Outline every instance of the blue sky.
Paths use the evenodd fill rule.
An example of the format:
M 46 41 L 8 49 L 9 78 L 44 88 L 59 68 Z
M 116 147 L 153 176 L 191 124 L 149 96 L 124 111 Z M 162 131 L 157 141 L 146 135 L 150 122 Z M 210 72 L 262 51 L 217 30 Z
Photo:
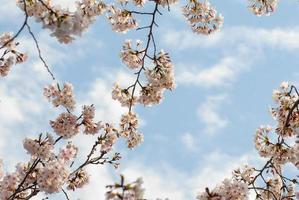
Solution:
M 120 172 L 132 179 L 142 176 L 145 182 L 147 197 L 151 199 L 155 197 L 168 197 L 175 200 L 194 199 L 197 192 L 208 186 L 212 186 L 219 182 L 241 163 L 260 164 L 261 160 L 257 158 L 252 139 L 256 128 L 262 124 L 273 123 L 267 109 L 272 105 L 272 92 L 283 80 L 298 84 L 299 75 L 297 54 L 299 49 L 298 2 L 287 0 L 280 2 L 277 11 L 269 17 L 256 17 L 247 10 L 246 0 L 231 0 L 221 1 L 211 0 L 212 4 L 224 15 L 225 21 L 221 32 L 209 36 L 197 35 L 192 32 L 181 15 L 180 8 L 185 2 L 171 8 L 171 14 L 163 8 L 163 15 L 158 18 L 159 27 L 155 29 L 158 47 L 169 53 L 175 66 L 175 77 L 177 81 L 177 88 L 171 92 L 166 92 L 163 103 L 157 106 L 149 107 L 138 106 L 136 110 L 142 120 L 141 130 L 146 138 L 142 145 L 133 150 L 126 150 L 124 141 L 118 144 L 117 149 L 123 154 L 120 170 L 116 171 L 110 167 L 92 168 L 91 185 L 73 195 L 73 199 L 104 199 L 104 186 L 116 180 Z M 132 31 L 127 34 L 114 34 L 106 19 L 99 17 L 97 21 L 79 38 L 72 45 L 61 45 L 36 23 L 32 19 L 30 23 L 39 41 L 45 58 L 60 81 L 69 81 L 74 85 L 78 108 L 84 104 L 94 104 L 97 109 L 97 118 L 104 121 L 117 122 L 120 116 L 125 110 L 116 102 L 111 99 L 110 93 L 114 82 L 118 81 L 124 86 L 129 86 L 134 74 L 120 62 L 119 52 L 125 39 L 145 39 L 145 31 Z M 20 38 L 22 47 L 29 55 L 28 63 L 14 67 L 7 78 L 2 79 L 0 85 L 0 155 L 4 160 L 8 170 L 12 170 L 15 163 L 29 159 L 21 147 L 22 139 L 26 136 L 35 136 L 41 132 L 51 131 L 47 122 L 55 117 L 62 111 L 54 108 L 42 97 L 42 87 L 52 82 L 36 56 L 36 51 L 28 33 L 23 33 Z M 16 31 L 22 22 L 21 13 L 11 0 L 2 0 L 0 10 L 3 16 L 0 20 L 1 32 Z M 92 142 L 92 138 L 79 137 L 74 139 L 85 153 Z M 142 18 L 140 23 L 146 25 L 150 19 Z M 63 0 L 64 5 L 72 4 L 73 0 Z M 64 199 L 59 194 L 49 199 Z

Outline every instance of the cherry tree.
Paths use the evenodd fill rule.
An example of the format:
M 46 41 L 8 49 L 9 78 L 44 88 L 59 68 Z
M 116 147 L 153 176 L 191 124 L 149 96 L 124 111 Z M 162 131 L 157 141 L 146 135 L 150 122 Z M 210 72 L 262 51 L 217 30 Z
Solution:
M 28 55 L 18 50 L 18 37 L 22 32 L 26 32 L 31 36 L 43 66 L 53 82 L 43 88 L 43 94 L 54 107 L 61 107 L 65 109 L 56 119 L 50 120 L 49 125 L 54 133 L 46 133 L 38 135 L 34 138 L 25 138 L 23 142 L 24 149 L 32 157 L 26 163 L 17 163 L 15 173 L 4 173 L 0 162 L 0 199 L 6 200 L 19 199 L 30 199 L 41 193 L 48 195 L 55 193 L 63 193 L 68 200 L 69 193 L 83 187 L 89 183 L 90 175 L 87 169 L 88 165 L 111 165 L 117 169 L 120 164 L 121 156 L 119 152 L 115 152 L 113 147 L 120 138 L 126 140 L 127 147 L 132 149 L 141 144 L 144 139 L 143 134 L 138 131 L 140 121 L 134 108 L 138 104 L 146 106 L 152 106 L 161 103 L 164 93 L 175 89 L 174 67 L 170 56 L 166 51 L 159 49 L 155 39 L 155 33 L 158 29 L 157 17 L 164 12 L 171 12 L 171 7 L 178 0 L 121 0 L 113 2 L 90 0 L 76 1 L 76 9 L 72 11 L 53 5 L 50 0 L 17 0 L 16 4 L 24 14 L 24 19 L 17 33 L 3 33 L 0 37 L 0 50 L 2 54 L 0 61 L 0 76 L 5 82 L 5 77 L 9 75 L 11 68 L 26 61 Z M 43 56 L 44 49 L 40 48 L 38 39 L 32 30 L 28 19 L 33 18 L 38 23 L 42 24 L 43 29 L 47 29 L 59 43 L 69 44 L 80 38 L 89 27 L 95 22 L 98 17 L 106 18 L 114 32 L 127 33 L 131 30 L 145 31 L 145 40 L 125 40 L 120 53 L 120 58 L 124 65 L 130 69 L 135 76 L 134 81 L 125 87 L 121 87 L 117 81 L 111 91 L 112 99 L 116 100 L 127 110 L 117 122 L 109 123 L 94 120 L 96 113 L 94 105 L 80 105 L 83 110 L 79 113 L 75 113 L 76 100 L 72 84 L 67 82 L 62 83 L 57 80 L 55 74 Z M 278 90 L 273 91 L 273 98 L 278 107 L 270 109 L 272 116 L 277 123 L 276 127 L 262 126 L 256 130 L 254 142 L 259 155 L 267 159 L 266 163 L 259 168 L 247 165 L 233 171 L 232 177 L 225 180 L 213 189 L 208 188 L 198 194 L 197 199 L 202 200 L 210 199 L 229 200 L 248 199 L 250 194 L 254 195 L 256 199 L 287 200 L 298 198 L 298 193 L 295 193 L 296 177 L 285 177 L 284 172 L 284 166 L 290 163 L 298 168 L 299 164 L 298 134 L 299 126 L 299 94 L 296 86 L 284 81 Z M 224 21 L 224 17 L 206 0 L 189 0 L 181 10 L 187 22 L 194 33 L 208 35 L 219 31 Z M 128 184 L 122 175 L 120 182 L 107 186 L 106 199 L 135 200 L 143 198 L 142 178 Z M 258 16 L 269 15 L 276 10 L 279 0 L 248 0 L 249 11 Z M 78 165 L 77 156 L 80 150 L 72 141 L 78 134 L 98 136 L 83 162 Z M 153 8 L 151 12 L 144 11 L 145 7 Z M 140 23 L 141 16 L 149 21 Z

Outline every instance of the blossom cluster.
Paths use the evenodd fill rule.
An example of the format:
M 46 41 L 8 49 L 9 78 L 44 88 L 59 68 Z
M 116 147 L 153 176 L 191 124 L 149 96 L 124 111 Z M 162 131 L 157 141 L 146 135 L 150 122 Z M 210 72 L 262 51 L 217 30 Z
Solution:
M 248 0 L 249 2 L 249 10 L 253 13 L 258 16 L 267 15 L 269 15 L 276 10 L 278 2 L 278 0 Z
M 53 84 L 48 86 L 44 88 L 44 96 L 50 101 L 51 101 L 54 106 L 57 107 L 61 105 L 67 109 L 72 110 L 75 108 L 75 97 L 73 91 L 73 87 L 70 83 L 66 82 L 63 86 L 62 90 L 60 87 L 57 83 L 53 83 Z
M 278 121 L 278 124 L 276 129 L 276 133 L 281 136 L 284 137 L 290 137 L 295 136 L 299 134 L 299 114 L 296 110 L 298 106 L 299 96 L 299 95 L 295 87 L 286 82 L 283 82 L 278 90 L 274 90 L 273 93 L 273 98 L 275 102 L 278 106 L 277 108 L 273 108 L 271 109 L 271 113 L 274 119 Z M 293 112 L 290 115 L 290 111 L 295 111 Z
M 112 148 L 116 141 L 118 137 L 118 130 L 113 127 L 113 125 L 106 123 L 103 128 L 105 135 L 105 139 L 100 141 L 101 147 L 101 152 L 109 152 Z
M 22 197 L 24 198 L 30 195 L 30 189 L 23 189 L 28 187 L 29 188 L 33 186 L 38 186 L 39 190 L 43 191 L 46 193 L 52 193 L 59 192 L 68 179 L 69 171 L 69 162 L 75 158 L 76 152 L 77 147 L 73 145 L 69 144 L 65 147 L 61 149 L 58 155 L 54 155 L 54 142 L 52 137 L 48 134 L 44 140 L 41 135 L 38 139 L 32 139 L 26 138 L 23 143 L 24 147 L 31 156 L 32 156 L 30 161 L 26 163 L 19 163 L 16 168 L 16 171 L 12 173 L 8 173 L 4 174 L 2 179 L 0 179 L 0 199 L 19 199 Z M 21 187 L 18 186 L 22 183 Z
M 77 117 L 77 116 L 71 113 L 67 112 L 61 113 L 54 121 L 50 120 L 50 124 L 56 134 L 63 137 L 64 138 L 71 138 L 76 135 L 80 132 L 80 127 L 82 126 L 84 127 L 84 131 L 82 131 L 86 134 L 91 134 L 93 135 L 99 133 L 100 129 L 104 128 L 103 127 L 100 122 L 93 122 L 94 114 L 94 107 L 92 106 L 84 106 L 83 109 L 81 117 Z M 83 118 L 81 121 L 79 119 Z
M 271 141 L 269 134 L 271 133 L 271 127 L 267 126 L 266 127 L 262 126 L 263 127 L 258 128 L 254 139 L 256 149 L 258 150 L 260 156 L 263 157 L 272 158 L 273 162 L 274 162 L 279 165 L 289 163 L 293 163 L 298 169 L 299 167 L 299 155 L 298 151 L 299 147 L 299 143 L 294 143 L 291 147 L 290 145 L 280 141 L 276 142 Z
M 127 40 L 123 45 L 123 48 L 120 54 L 120 56 L 122 60 L 122 62 L 132 69 L 136 69 L 141 67 L 144 54 L 144 50 L 142 49 L 133 49 L 132 47 L 131 40 Z M 140 47 L 142 42 L 139 40 L 137 40 L 136 43 L 136 47 L 138 48 Z
M 143 180 L 140 178 L 139 178 L 135 181 L 131 183 L 125 183 L 124 176 L 121 176 L 121 180 L 120 183 L 117 183 L 113 185 L 110 185 L 106 186 L 108 190 L 106 193 L 106 200 L 123 200 L 121 199 L 130 200 L 143 200 L 144 198 L 144 189 L 142 188 Z
M 120 123 L 120 128 L 119 132 L 122 137 L 127 138 L 127 143 L 129 148 L 133 148 L 139 144 L 143 141 L 143 135 L 139 133 L 138 132 L 138 119 L 136 114 L 131 112 L 122 115 Z
M 78 117 L 70 112 L 75 108 L 75 102 L 73 90 L 73 86 L 69 83 L 65 83 L 62 90 L 58 84 L 53 84 L 48 86 L 44 88 L 44 96 L 52 102 L 55 107 L 61 105 L 67 109 L 67 112 L 62 113 L 58 116 L 56 120 L 50 122 L 50 124 L 56 134 L 65 138 L 70 138 L 74 136 L 80 132 L 80 126 L 83 125 L 85 134 L 91 134 L 93 135 L 99 132 L 103 127 L 100 122 L 93 122 L 95 115 L 95 110 L 94 106 L 83 106 L 82 113 L 80 117 Z M 81 117 L 83 119 L 80 121 Z
M 133 106 L 137 103 L 143 104 L 143 105 L 147 106 L 160 103 L 162 99 L 163 93 L 165 89 L 173 90 L 175 87 L 174 74 L 173 70 L 173 66 L 170 59 L 168 54 L 161 50 L 157 56 L 153 61 L 154 67 L 150 68 L 145 68 L 145 75 L 147 79 L 147 84 L 143 86 L 138 79 L 135 84 L 128 88 L 123 88 L 125 89 L 120 88 L 119 84 L 117 82 L 115 85 L 112 92 L 112 97 L 114 100 L 118 100 L 121 104 L 123 106 L 129 107 Z M 135 88 L 138 83 L 141 88 L 139 97 L 133 95 L 128 89 Z
M 123 9 L 118 8 L 114 6 L 109 6 L 107 10 L 108 10 L 109 14 L 108 19 L 112 27 L 112 30 L 116 32 L 125 33 L 130 30 L 133 29 L 137 28 L 138 24 L 136 20 L 132 17 L 132 13 L 130 11 Z
M 195 33 L 204 34 L 210 34 L 219 30 L 223 23 L 224 18 L 221 14 L 217 14 L 217 11 L 211 6 L 209 1 L 208 0 L 204 0 L 204 2 L 201 2 L 197 0 L 189 0 L 189 2 L 186 6 L 182 8 L 182 11 L 186 19 L 189 23 L 192 29 Z
M 17 49 L 16 49 L 19 44 L 18 42 L 13 41 L 13 38 L 12 33 L 5 33 L 0 36 L 0 47 L 3 48 L 3 51 L 1 51 L 2 56 L 0 58 L 0 77 L 4 77 L 7 76 L 13 65 L 21 63 L 27 60 L 27 55 L 23 53 L 18 52 Z
M 57 38 L 60 42 L 65 43 L 69 43 L 76 38 L 74 36 L 81 36 L 82 32 L 88 28 L 94 21 L 96 17 L 103 14 L 106 9 L 106 5 L 102 1 L 88 0 L 84 0 L 77 2 L 76 11 L 72 12 L 66 9 L 63 9 L 58 6 L 52 5 L 50 0 L 18 0 L 18 6 L 30 17 L 34 17 L 37 22 L 41 22 L 44 28 L 48 29 L 52 31 L 51 35 Z
M 294 139 L 295 137 L 299 135 L 299 115 L 298 111 L 299 99 L 299 95 L 295 87 L 286 82 L 282 82 L 279 89 L 273 91 L 273 98 L 278 107 L 269 109 L 273 118 L 277 121 L 277 125 L 274 130 L 269 126 L 263 126 L 257 129 L 254 141 L 255 141 L 255 146 L 261 156 L 271 158 L 277 164 L 284 164 L 289 162 L 294 164 L 299 169 L 299 155 L 298 151 L 299 147 L 299 142 L 294 142 L 291 144 L 287 144 L 286 140 Z M 278 140 L 271 141 L 271 134 L 272 132 L 272 137 L 276 135 L 278 138 Z
M 205 192 L 199 194 L 197 197 L 198 200 L 212 200 L 210 199 L 217 200 L 244 200 L 248 198 L 249 191 L 246 183 L 228 179 L 225 179 L 220 185 L 216 187 L 211 191 L 210 192 L 207 188 Z
M 89 183 L 89 175 L 86 170 L 80 169 L 79 171 L 75 173 L 74 177 L 69 179 L 67 188 L 70 190 L 74 190 L 73 191 L 77 189 L 77 188 L 81 188 L 87 184 Z
M 25 150 L 27 150 L 28 153 L 35 158 L 39 158 L 43 160 L 47 160 L 53 157 L 52 151 L 54 147 L 54 141 L 52 136 L 48 134 L 45 140 L 42 141 L 40 137 L 38 140 L 36 139 L 25 138 L 24 142 L 23 140 L 23 146 Z

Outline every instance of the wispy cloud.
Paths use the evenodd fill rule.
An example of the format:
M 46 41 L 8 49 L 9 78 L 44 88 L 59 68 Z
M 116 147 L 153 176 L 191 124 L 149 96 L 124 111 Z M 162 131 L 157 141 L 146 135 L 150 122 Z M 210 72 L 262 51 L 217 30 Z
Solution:
M 192 152 L 193 151 L 197 150 L 198 148 L 197 143 L 197 139 L 196 141 L 195 135 L 188 132 L 183 134 L 182 133 L 181 140 L 183 145 L 186 149 L 187 150 Z
M 176 74 L 176 79 L 179 84 L 196 86 L 208 88 L 213 87 L 217 87 L 221 86 L 221 87 L 230 85 L 235 79 L 238 73 L 243 69 L 238 59 L 233 57 L 225 57 L 214 65 L 207 67 L 203 68 L 195 67 L 191 68 L 191 67 L 179 67 L 178 71 Z M 180 64 L 182 66 L 185 64 Z
M 208 36 L 200 36 L 195 34 L 190 31 L 186 30 L 179 31 L 169 30 L 163 35 L 161 40 L 167 45 L 178 50 L 182 50 L 190 48 L 218 48 L 223 47 L 228 49 L 234 46 L 242 44 L 246 44 L 252 47 L 273 47 L 282 49 L 293 50 L 299 50 L 299 27 L 281 28 L 275 28 L 271 29 L 251 27 L 241 26 L 231 26 L 233 27 L 224 28 L 221 32 Z
M 220 115 L 218 109 L 222 107 L 220 106 L 229 99 L 228 98 L 227 95 L 218 95 L 214 96 L 208 96 L 204 102 L 200 104 L 200 105 L 197 111 L 198 116 L 201 122 L 203 123 L 204 127 L 204 132 L 208 134 L 214 134 L 218 131 L 226 127 L 229 122 L 227 118 Z

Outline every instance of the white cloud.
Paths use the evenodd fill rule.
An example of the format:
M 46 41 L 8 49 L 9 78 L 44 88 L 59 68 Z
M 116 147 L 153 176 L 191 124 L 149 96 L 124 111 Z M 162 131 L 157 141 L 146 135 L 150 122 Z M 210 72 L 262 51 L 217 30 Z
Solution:
M 16 6 L 16 1 L 8 0 L 3 0 L 1 1 L 0 12 L 2 16 L 0 19 L 0 22 L 3 23 L 7 23 L 7 22 L 11 24 L 11 23 L 15 24 L 19 24 L 21 27 L 22 19 L 25 17 L 22 17 L 20 9 Z
M 226 95 L 218 95 L 216 96 L 208 96 L 204 102 L 200 105 L 197 111 L 198 116 L 200 120 L 204 125 L 204 132 L 208 134 L 214 134 L 221 129 L 225 128 L 229 122 L 228 119 L 222 116 L 218 113 L 218 110 L 223 103 L 229 99 Z
M 208 87 L 206 88 L 213 87 L 226 86 L 230 84 L 235 78 L 239 71 L 241 70 L 241 66 L 239 66 L 239 63 L 237 59 L 232 57 L 225 57 L 218 63 L 210 67 L 199 69 L 193 68 L 186 68 L 180 67 L 179 72 L 178 72 L 176 77 L 178 84 L 193 85 L 203 87 Z
M 176 74 L 177 83 L 185 85 L 193 85 L 206 88 L 230 86 L 237 78 L 241 73 L 251 68 L 258 59 L 263 56 L 265 47 L 277 48 L 283 50 L 293 50 L 297 51 L 299 48 L 299 27 L 282 29 L 278 28 L 272 29 L 267 29 L 251 27 L 237 27 L 224 28 L 221 32 L 208 36 L 201 36 L 194 34 L 190 31 L 185 30 L 181 31 L 167 31 L 162 37 L 164 43 L 172 48 L 179 50 L 187 50 L 191 48 L 215 48 L 225 53 L 218 63 L 208 67 L 200 67 L 200 64 L 184 63 L 178 64 Z
M 180 50 L 197 47 L 202 48 L 220 48 L 220 47 L 228 49 L 234 46 L 242 44 L 246 44 L 251 47 L 259 48 L 264 47 L 273 47 L 282 49 L 293 50 L 299 50 L 299 27 L 281 28 L 276 28 L 270 29 L 251 27 L 240 26 L 236 26 L 232 27 L 225 28 L 220 32 L 213 34 L 209 36 L 200 36 L 195 34 L 190 31 L 184 30 L 180 31 L 168 30 L 163 34 L 161 40 L 167 45 L 178 50 Z
M 187 133 L 182 134 L 181 140 L 183 144 L 184 147 L 189 151 L 194 151 L 198 149 L 196 142 L 196 139 L 193 134 L 187 132 Z

